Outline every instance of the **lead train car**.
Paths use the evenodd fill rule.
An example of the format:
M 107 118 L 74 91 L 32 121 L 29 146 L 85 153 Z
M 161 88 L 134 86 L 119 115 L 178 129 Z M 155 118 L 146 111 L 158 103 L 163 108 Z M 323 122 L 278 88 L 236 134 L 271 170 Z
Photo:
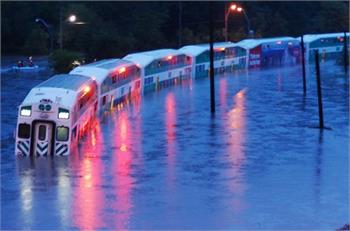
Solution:
M 62 75 L 56 75 L 35 87 L 31 90 L 19 107 L 16 135 L 16 144 L 15 153 L 19 155 L 68 155 L 71 149 L 88 128 L 96 114 L 97 106 L 96 87 L 96 83 L 92 78 L 79 75 L 64 74 Z
M 113 107 L 114 104 L 117 104 L 126 98 L 132 95 L 139 95 L 141 91 L 141 82 L 140 75 L 141 71 L 139 67 L 133 63 L 129 61 L 118 59 L 106 59 L 108 60 L 103 60 L 93 63 L 77 67 L 70 72 L 70 74 L 78 74 L 87 76 L 91 76 L 96 82 L 98 86 L 97 92 L 98 98 L 98 110 L 99 114 L 104 111 L 106 111 Z

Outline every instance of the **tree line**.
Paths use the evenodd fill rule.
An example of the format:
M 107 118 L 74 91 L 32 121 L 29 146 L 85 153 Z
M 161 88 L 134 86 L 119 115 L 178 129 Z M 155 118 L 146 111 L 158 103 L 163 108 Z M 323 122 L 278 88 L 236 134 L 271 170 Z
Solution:
M 160 48 L 176 48 L 183 45 L 208 42 L 209 16 L 208 2 L 113 2 L 34 2 L 24 1 L 22 2 L 1 2 L 1 18 L 2 54 L 17 54 L 40 55 L 48 54 L 50 45 L 47 33 L 35 22 L 35 18 L 42 18 L 51 26 L 54 36 L 54 47 L 58 49 L 60 20 L 60 13 L 65 20 L 71 14 L 76 15 L 77 21 L 81 21 L 86 24 L 72 24 L 63 19 L 62 32 L 63 48 L 69 50 L 81 53 L 90 58 L 98 58 L 121 57 L 129 53 Z M 277 2 L 273 1 L 265 2 L 235 2 L 244 8 L 250 21 L 251 27 L 256 37 L 291 36 L 298 36 L 309 33 L 323 33 L 349 31 L 349 1 L 311 1 Z M 229 29 L 228 37 L 230 41 L 238 41 L 247 37 L 247 23 L 242 14 L 232 13 L 229 17 L 228 25 Z M 214 2 L 215 41 L 224 41 L 224 15 L 229 2 Z

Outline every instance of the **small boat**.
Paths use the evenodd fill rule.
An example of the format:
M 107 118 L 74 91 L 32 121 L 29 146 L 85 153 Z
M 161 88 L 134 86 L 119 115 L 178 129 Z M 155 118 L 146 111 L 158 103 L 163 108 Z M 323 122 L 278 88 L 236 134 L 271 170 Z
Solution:
M 12 70 L 19 71 L 34 71 L 38 70 L 39 67 L 36 65 L 32 66 L 22 66 L 24 67 L 14 66 L 13 65 Z

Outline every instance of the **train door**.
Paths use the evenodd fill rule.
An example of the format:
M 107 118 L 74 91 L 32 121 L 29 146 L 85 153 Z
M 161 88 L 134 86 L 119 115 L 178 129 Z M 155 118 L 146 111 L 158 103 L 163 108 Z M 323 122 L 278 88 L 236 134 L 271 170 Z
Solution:
M 41 155 L 39 156 L 46 155 L 51 155 L 52 146 L 53 130 L 53 124 L 51 123 L 43 122 L 39 122 L 34 125 L 34 132 L 33 151 L 34 155 Z

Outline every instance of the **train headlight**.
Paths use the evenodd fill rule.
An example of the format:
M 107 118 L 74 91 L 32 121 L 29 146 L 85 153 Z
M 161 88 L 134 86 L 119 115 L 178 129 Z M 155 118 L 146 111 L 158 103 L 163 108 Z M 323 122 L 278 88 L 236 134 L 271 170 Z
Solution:
M 31 106 L 23 106 L 25 107 L 21 107 L 20 114 L 21 116 L 25 116 L 27 117 L 31 116 Z
M 58 118 L 61 119 L 69 119 L 70 114 L 69 111 L 69 110 L 61 108 L 59 108 L 58 113 Z

